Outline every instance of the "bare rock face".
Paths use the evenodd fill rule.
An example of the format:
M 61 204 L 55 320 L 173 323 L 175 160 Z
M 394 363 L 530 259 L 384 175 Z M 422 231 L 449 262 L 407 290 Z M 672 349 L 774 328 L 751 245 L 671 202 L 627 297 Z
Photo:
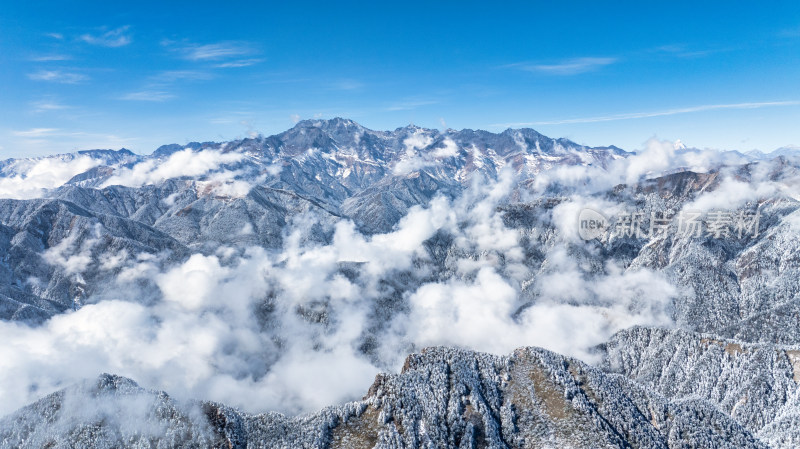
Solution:
M 500 448 L 557 447 L 763 447 L 756 438 L 738 424 L 703 401 L 673 403 L 617 375 L 606 374 L 579 361 L 536 348 L 522 348 L 506 358 L 447 348 L 431 348 L 409 357 L 402 374 L 395 376 L 379 376 L 365 399 L 368 406 L 358 418 L 334 429 L 332 446 L 349 447 L 346 442 L 361 439 L 362 447 L 474 447 Z M 375 440 L 364 437 L 376 432 Z

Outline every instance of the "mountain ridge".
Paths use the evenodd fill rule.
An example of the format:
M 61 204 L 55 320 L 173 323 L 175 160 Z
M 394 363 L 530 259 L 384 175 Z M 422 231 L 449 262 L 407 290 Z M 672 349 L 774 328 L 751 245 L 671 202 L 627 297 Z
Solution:
M 622 447 L 791 447 L 798 444 L 794 352 L 800 340 L 796 324 L 800 302 L 800 192 L 800 163 L 788 157 L 752 160 L 736 154 L 677 148 L 672 142 L 650 141 L 642 152 L 628 153 L 613 147 L 587 147 L 527 130 L 440 132 L 412 126 L 375 132 L 346 119 L 304 121 L 280 134 L 221 143 L 169 144 L 144 157 L 125 150 L 76 153 L 0 164 L 0 193 L 21 198 L 0 199 L 0 332 L 7 342 L 0 350 L 11 363 L 0 387 L 14 409 L 35 401 L 0 421 L 3 444 L 78 444 L 132 447 L 138 444 L 250 446 L 321 447 L 525 447 L 534 444 Z M 111 375 L 67 389 L 96 404 L 98 413 L 57 417 L 65 392 L 40 398 L 86 377 L 87 372 L 118 372 L 173 391 L 180 401 Z M 680 219 L 687 210 L 705 214 L 699 224 L 707 227 L 714 213 L 759 216 L 747 233 L 680 233 Z M 639 228 L 626 234 L 610 225 L 589 241 L 578 236 L 578 213 L 588 207 L 616 224 L 639 215 Z M 135 415 L 132 427 L 103 417 L 110 411 Z M 361 395 L 375 372 L 381 372 L 364 400 L 323 408 Z M 654 220 L 667 218 L 663 234 L 647 232 Z M 496 355 L 524 345 L 546 347 Z M 177 403 L 198 396 L 190 411 Z M 41 423 L 59 423 L 52 432 Z

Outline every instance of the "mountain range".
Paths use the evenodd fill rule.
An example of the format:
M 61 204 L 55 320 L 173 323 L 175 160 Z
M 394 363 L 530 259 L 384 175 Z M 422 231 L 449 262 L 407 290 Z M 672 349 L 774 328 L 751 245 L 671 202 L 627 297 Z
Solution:
M 635 154 L 613 146 L 590 147 L 523 129 L 493 133 L 477 130 L 431 130 L 413 126 L 376 132 L 347 119 L 305 120 L 284 133 L 232 141 L 164 145 L 146 157 L 126 150 L 97 150 L 0 162 L 0 332 L 8 341 L 0 352 L 0 390 L 8 399 L 0 423 L 0 447 L 499 447 L 798 447 L 800 439 L 800 159 L 792 147 L 773 154 L 705 151 L 653 140 Z M 592 240 L 580 239 L 578 215 L 586 207 L 603 214 L 612 224 Z M 727 221 L 723 232 L 709 232 L 713 217 L 757 217 L 744 234 Z M 640 232 L 619 233 L 624 216 L 641 216 Z M 680 218 L 697 211 L 702 231 L 687 232 Z

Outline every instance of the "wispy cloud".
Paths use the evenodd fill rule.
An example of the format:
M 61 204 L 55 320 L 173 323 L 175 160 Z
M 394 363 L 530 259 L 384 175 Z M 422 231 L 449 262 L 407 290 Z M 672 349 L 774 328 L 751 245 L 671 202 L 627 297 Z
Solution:
M 344 79 L 338 81 L 331 84 L 331 88 L 335 90 L 350 91 L 361 89 L 365 85 L 357 80 L 349 79 Z
M 180 83 L 208 80 L 214 78 L 214 74 L 208 71 L 196 70 L 169 70 L 162 71 L 148 77 L 146 83 L 137 90 L 126 94 L 118 98 L 119 100 L 154 102 L 162 102 L 176 98 L 175 94 L 171 92 L 174 86 Z
M 89 79 L 87 76 L 79 73 L 69 72 L 58 70 L 43 70 L 28 74 L 28 79 L 39 81 L 45 81 L 69 84 L 75 84 Z
M 28 130 L 20 131 L 12 131 L 12 135 L 19 137 L 36 138 L 42 137 L 49 136 L 58 131 L 58 128 L 33 128 Z
M 189 81 L 194 80 L 207 80 L 213 78 L 212 74 L 207 72 L 195 70 L 169 70 L 158 73 L 150 78 L 154 81 L 161 82 Z
M 175 98 L 175 95 L 167 91 L 155 90 L 145 90 L 128 93 L 118 98 L 121 100 L 132 101 L 161 102 Z
M 710 55 L 722 51 L 726 51 L 723 49 L 704 49 L 700 50 L 687 48 L 684 44 L 669 44 L 659 46 L 649 51 L 666 54 L 680 58 L 698 58 Z
M 192 61 L 218 61 L 233 58 L 239 58 L 245 56 L 251 55 L 255 52 L 251 45 L 245 42 L 231 41 L 223 42 L 202 45 L 194 44 L 184 45 L 176 49 L 181 53 L 183 58 Z M 165 43 L 170 44 L 170 42 Z
M 213 67 L 220 68 L 234 68 L 251 66 L 260 63 L 264 61 L 264 59 L 256 58 L 252 58 L 248 59 L 240 59 L 218 64 Z
M 41 101 L 31 102 L 31 108 L 32 112 L 36 113 L 40 113 L 52 111 L 67 109 L 71 107 L 51 100 L 39 100 Z
M 88 34 L 84 34 L 79 37 L 79 39 L 89 44 L 107 47 L 119 47 L 127 45 L 131 43 L 132 39 L 128 31 L 130 27 L 128 26 L 124 26 L 108 31 L 98 35 Z
M 43 55 L 31 57 L 30 60 L 36 62 L 62 61 L 69 60 L 72 58 L 68 55 L 58 54 L 52 54 L 48 55 Z
M 691 107 L 671 109 L 659 111 L 641 112 L 602 116 L 545 121 L 496 124 L 490 125 L 494 127 L 515 127 L 570 124 L 603 122 L 657 117 L 716 110 L 735 109 L 756 109 L 769 107 L 788 106 L 800 105 L 800 101 L 776 101 L 772 102 L 756 102 L 727 104 L 705 105 Z
M 194 81 L 208 80 L 214 78 L 214 74 L 208 71 L 196 70 L 167 70 L 155 74 L 148 77 L 146 83 L 137 90 L 118 97 L 121 100 L 131 101 L 162 102 L 176 98 L 175 94 L 171 92 L 176 84 Z
M 387 111 L 397 111 L 412 110 L 424 106 L 440 103 L 435 100 L 411 100 L 393 104 L 386 108 Z
M 54 32 L 50 32 L 52 33 L 46 33 L 45 35 L 52 38 L 59 40 L 63 40 L 64 38 L 63 34 Z
M 542 64 L 518 63 L 509 65 L 506 67 L 512 67 L 527 71 L 532 72 L 556 75 L 573 75 L 593 71 L 618 62 L 619 58 L 607 57 L 582 57 L 563 60 L 552 64 Z

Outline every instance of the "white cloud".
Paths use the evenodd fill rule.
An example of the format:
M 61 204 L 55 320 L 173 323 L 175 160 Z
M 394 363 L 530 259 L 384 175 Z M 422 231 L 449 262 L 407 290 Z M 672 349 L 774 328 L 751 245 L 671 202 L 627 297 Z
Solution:
M 171 100 L 177 97 L 171 90 L 172 86 L 179 82 L 200 81 L 209 80 L 214 78 L 214 74 L 208 71 L 196 70 L 165 70 L 148 77 L 148 82 L 139 90 L 130 92 L 118 97 L 118 99 L 128 101 L 162 102 Z
M 671 321 L 666 313 L 668 301 L 676 293 L 665 280 L 647 271 L 613 275 L 596 281 L 585 281 L 581 272 L 553 273 L 540 281 L 550 286 L 550 290 L 543 290 L 543 300 L 528 307 L 515 319 L 514 314 L 522 304 L 518 290 L 491 268 L 482 267 L 473 281 L 451 280 L 445 283 L 423 285 L 410 298 L 413 309 L 407 325 L 412 339 L 420 346 L 443 345 L 458 346 L 499 354 L 506 354 L 523 345 L 535 345 L 589 361 L 595 361 L 590 348 L 606 340 L 616 331 L 634 325 L 670 325 Z
M 212 296 L 214 286 L 228 276 L 228 269 L 221 266 L 216 256 L 207 257 L 196 253 L 183 264 L 160 276 L 157 281 L 164 295 L 164 299 L 171 302 L 188 311 L 197 311 L 210 306 L 218 299 Z
M 434 140 L 421 129 L 416 131 L 405 139 L 403 143 L 406 147 L 406 152 L 422 149 L 432 144 Z
M 642 177 L 648 175 L 658 175 L 662 172 L 674 166 L 676 152 L 674 143 L 667 141 L 660 141 L 656 139 L 649 139 L 645 147 L 644 151 L 640 152 L 635 155 L 625 159 L 625 181 L 628 183 L 635 183 Z
M 427 147 L 433 143 L 433 139 L 421 130 L 417 130 L 403 141 L 406 148 L 406 152 L 405 157 L 395 164 L 393 171 L 394 174 L 406 174 L 424 167 L 430 165 L 430 161 L 427 161 L 419 155 L 418 150 Z
M 262 184 L 268 176 L 276 176 L 279 172 L 281 167 L 274 165 L 266 167 L 266 173 L 255 177 L 250 176 L 246 176 L 246 173 L 237 171 L 224 171 L 211 173 L 202 181 L 194 181 L 198 195 L 213 195 L 218 197 L 235 198 L 240 198 L 244 197 L 249 193 L 253 186 Z
M 49 100 L 42 100 L 40 101 L 32 102 L 31 105 L 32 111 L 35 113 L 41 113 L 45 112 L 63 110 L 71 107 L 55 101 Z
M 420 99 L 422 100 L 411 100 L 399 102 L 389 106 L 385 109 L 388 111 L 403 111 L 412 110 L 416 109 L 420 107 L 431 105 L 439 103 L 438 101 L 434 100 Z
M 433 139 L 422 130 L 419 130 L 407 138 L 403 142 L 406 147 L 405 157 L 398 161 L 393 168 L 393 173 L 399 175 L 407 174 L 423 168 L 436 165 L 441 159 L 458 156 L 459 149 L 456 143 L 447 136 L 442 140 L 441 145 L 434 148 L 429 148 L 433 143 Z
M 0 321 L 0 394 L 0 415 L 73 381 L 107 371 L 128 376 L 149 387 L 166 390 L 178 398 L 197 397 L 224 402 L 252 412 L 271 410 L 297 413 L 362 396 L 376 372 L 399 368 L 408 350 L 434 344 L 449 344 L 500 353 L 525 345 L 542 346 L 589 359 L 589 348 L 605 340 L 613 331 L 634 324 L 670 323 L 661 310 L 673 293 L 667 282 L 649 271 L 625 271 L 611 264 L 600 274 L 587 273 L 558 244 L 550 253 L 551 266 L 535 279 L 527 268 L 519 230 L 506 228 L 497 207 L 516 186 L 510 171 L 502 172 L 499 182 L 482 182 L 477 177 L 462 197 L 452 201 L 438 196 L 427 207 L 414 206 L 392 232 L 368 236 L 359 233 L 352 222 L 339 221 L 328 244 L 313 243 L 304 238 L 309 228 L 320 223 L 313 214 L 298 217 L 287 230 L 284 248 L 271 252 L 255 247 L 239 251 L 224 250 L 215 255 L 196 254 L 161 271 L 158 258 L 115 254 L 97 265 L 121 272 L 112 291 L 142 303 L 111 299 L 87 305 L 74 312 L 54 317 L 37 329 Z M 185 174 L 202 175 L 241 157 L 209 150 L 197 153 L 185 149 L 159 164 L 142 163 L 118 174 L 116 180 L 131 186 Z M 431 277 L 430 254 L 424 243 L 440 232 L 452 235 L 454 246 L 443 278 Z M 77 273 L 86 266 L 86 249 L 68 241 L 53 251 L 51 259 Z M 402 297 L 386 298 L 385 283 L 408 278 L 418 283 Z M 377 320 L 371 316 L 378 299 L 396 301 L 400 311 Z M 377 360 L 366 358 L 358 349 L 365 334 L 375 336 Z M 150 278 L 158 289 L 155 297 L 136 286 Z M 342 264 L 359 267 L 356 279 L 341 274 Z M 533 287 L 544 293 L 533 303 L 524 291 Z M 425 136 L 414 136 L 408 147 L 426 146 Z
M 571 75 L 589 72 L 618 62 L 618 58 L 606 57 L 584 57 L 580 58 L 567 59 L 553 64 L 514 64 L 510 67 L 517 67 L 526 71 L 550 74 L 559 75 Z
M 62 70 L 40 70 L 40 71 L 28 74 L 29 79 L 37 81 L 44 81 L 68 84 L 76 84 L 89 79 L 88 76 L 79 73 L 60 71 Z
M 130 168 L 126 167 L 117 170 L 114 175 L 105 182 L 103 186 L 117 185 L 130 186 L 138 186 L 160 182 L 167 179 L 186 176 L 195 177 L 207 174 L 218 169 L 220 165 L 238 162 L 245 157 L 240 153 L 226 153 L 216 150 L 205 150 L 197 152 L 187 148 L 185 150 L 173 153 L 166 160 L 160 161 L 153 158 L 137 164 Z
M 167 70 L 159 73 L 152 77 L 153 81 L 162 82 L 188 81 L 195 80 L 207 80 L 213 78 L 212 74 L 204 71 L 192 70 Z
M 444 345 L 468 347 L 480 351 L 498 352 L 521 346 L 524 342 L 520 340 L 512 341 L 518 336 L 509 331 L 508 325 L 513 323 L 511 317 L 520 304 L 516 290 L 490 267 L 482 267 L 473 282 L 453 279 L 444 283 L 431 283 L 421 286 L 410 298 L 412 313 L 409 320 L 414 341 L 421 346 Z
M 222 68 L 233 68 L 246 67 L 258 64 L 264 61 L 264 59 L 256 58 L 251 58 L 247 59 L 239 59 L 223 63 L 217 64 L 213 67 Z
M 667 116 L 717 110 L 756 109 L 771 107 L 792 106 L 800 105 L 800 101 L 770 101 L 766 102 L 757 102 L 704 105 L 647 112 L 640 112 L 582 118 L 528 122 L 523 122 L 499 124 L 493 124 L 492 127 L 517 127 L 589 123 L 625 120 L 646 118 Z
M 79 39 L 87 43 L 94 45 L 108 47 L 120 47 L 125 46 L 131 43 L 132 39 L 129 33 L 130 26 L 123 26 L 115 29 L 110 30 L 98 35 L 88 34 L 81 35 Z
M 47 249 L 43 254 L 43 259 L 49 264 L 60 267 L 67 275 L 79 275 L 84 272 L 92 261 L 92 249 L 97 243 L 100 237 L 102 229 L 102 225 L 98 222 L 91 231 L 92 236 L 79 241 L 79 232 L 73 232 L 57 244 Z
M 162 102 L 175 98 L 176 96 L 169 92 L 161 90 L 145 90 L 132 92 L 119 97 L 120 100 L 135 101 Z
M 458 148 L 455 142 L 448 137 L 443 140 L 443 145 L 441 148 L 437 148 L 433 151 L 432 156 L 436 158 L 440 158 L 453 157 L 458 154 Z
M 733 177 L 726 177 L 720 183 L 718 187 L 710 191 L 704 192 L 694 200 L 684 205 L 683 210 L 705 212 L 713 210 L 720 210 L 731 211 L 741 207 L 748 203 L 757 203 L 761 200 L 776 196 L 780 190 L 780 186 L 776 183 L 767 181 L 757 180 L 754 182 L 746 182 L 738 180 Z
M 721 152 L 716 150 L 676 149 L 675 142 L 650 138 L 644 145 L 642 149 L 625 157 L 618 157 L 606 163 L 605 167 L 597 165 L 567 165 L 559 164 L 550 169 L 544 170 L 537 174 L 531 185 L 536 192 L 542 192 L 549 186 L 557 184 L 577 189 L 583 193 L 597 192 L 609 189 L 620 184 L 631 184 L 677 171 L 692 171 L 702 173 L 728 165 L 736 165 L 748 162 L 748 158 L 733 152 Z
M 12 131 L 12 134 L 19 137 L 39 137 L 51 135 L 59 130 L 55 128 L 32 128 L 32 129 L 21 131 Z
M 436 164 L 436 158 L 447 157 L 451 155 L 455 155 L 457 151 L 457 147 L 453 141 L 449 138 L 445 139 L 444 148 L 438 148 L 429 153 L 422 153 L 420 150 L 426 149 L 433 144 L 433 138 L 422 129 L 418 129 L 406 138 L 403 142 L 406 148 L 405 156 L 393 166 L 393 173 L 399 175 L 407 174 L 425 167 L 431 166 Z
M 253 54 L 254 50 L 250 44 L 242 42 L 234 42 L 223 42 L 201 45 L 193 44 L 182 47 L 179 50 L 185 59 L 196 61 L 215 61 L 245 56 Z
M 44 55 L 32 57 L 30 60 L 36 62 L 62 61 L 69 60 L 72 58 L 68 55 L 58 54 L 51 54 L 47 55 Z
M 23 159 L 15 161 L 12 166 L 6 167 L 4 171 L 12 171 L 13 174 L 0 178 L 0 198 L 27 199 L 41 197 L 49 189 L 59 187 L 74 176 L 100 164 L 102 162 L 87 156 L 80 156 L 70 159 L 66 159 L 59 157 L 53 157 L 30 160 Z M 28 135 L 40 135 L 52 130 L 44 129 L 30 130 L 36 133 Z
M 540 217 L 555 228 L 555 245 L 545 248 L 547 263 L 540 267 L 530 263 L 524 240 L 535 240 L 535 231 L 506 228 L 499 208 L 519 181 L 506 169 L 496 182 L 483 182 L 478 176 L 458 199 L 435 198 L 427 207 L 414 206 L 392 232 L 362 236 L 351 221 L 338 222 L 327 245 L 304 239 L 309 228 L 320 223 L 312 214 L 300 217 L 286 229 L 283 249 L 269 252 L 258 248 L 225 248 L 214 254 L 196 254 L 162 271 L 156 260 L 117 252 L 99 261 L 102 270 L 118 270 L 119 295 L 139 296 L 136 283 L 152 279 L 158 294 L 142 293 L 141 304 L 118 300 L 106 300 L 54 318 L 37 329 L 0 322 L 0 378 L 1 414 L 79 378 L 110 372 L 127 375 L 150 387 L 166 390 L 179 397 L 199 397 L 220 401 L 252 411 L 279 410 L 295 414 L 361 396 L 376 372 L 397 369 L 408 351 L 427 345 L 455 345 L 504 354 L 519 346 L 534 344 L 593 362 L 590 348 L 606 340 L 613 332 L 635 324 L 671 326 L 667 308 L 678 292 L 663 275 L 646 269 L 623 269 L 612 260 L 595 270 L 574 254 L 592 250 L 576 236 L 578 210 L 589 206 L 614 216 L 616 204 L 576 194 Z M 638 180 L 680 167 L 712 168 L 724 159 L 717 153 L 676 149 L 674 143 L 652 139 L 640 154 L 611 162 L 607 170 L 595 167 L 562 167 L 539 174 L 536 189 L 555 182 L 595 189 Z M 120 170 L 106 183 L 136 186 L 182 176 L 204 176 L 197 189 L 219 189 L 233 196 L 245 193 L 250 184 L 239 184 L 238 172 L 220 172 L 222 165 L 239 162 L 244 155 L 210 150 L 197 152 L 186 149 L 160 161 L 148 161 Z M 438 149 L 430 149 L 434 139 L 419 131 L 404 141 L 408 157 L 427 164 L 437 157 L 453 157 L 458 148 L 446 139 Z M 50 251 L 50 261 L 78 274 L 86 267 L 92 249 L 66 240 Z M 431 254 L 424 243 L 440 233 L 453 237 L 444 272 L 432 273 Z M 735 202 L 765 194 L 757 188 L 744 189 L 733 181 L 721 184 L 718 197 Z M 395 301 L 399 311 L 377 320 L 370 315 L 378 301 Z M 387 298 L 384 288 L 398 279 L 411 279 L 409 290 Z M 378 346 L 370 359 L 358 351 L 365 335 L 373 336 Z M 342 275 L 342 266 L 357 266 L 357 278 Z M 255 232 L 250 223 L 240 223 L 231 232 Z M 45 129 L 31 134 L 46 134 L 54 131 Z

